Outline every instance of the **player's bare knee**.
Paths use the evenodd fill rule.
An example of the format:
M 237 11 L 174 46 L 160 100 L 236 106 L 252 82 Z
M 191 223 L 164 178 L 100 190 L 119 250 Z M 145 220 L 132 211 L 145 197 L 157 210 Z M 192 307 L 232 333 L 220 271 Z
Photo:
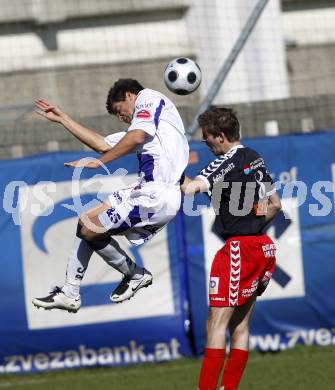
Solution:
M 238 326 L 229 329 L 232 342 L 232 343 L 237 342 L 242 339 L 245 339 L 249 337 L 249 327 L 248 323 L 241 322 Z
M 206 332 L 208 340 L 221 340 L 225 339 L 226 335 L 226 327 L 222 324 L 215 322 L 217 323 L 213 323 L 207 322 L 206 328 Z

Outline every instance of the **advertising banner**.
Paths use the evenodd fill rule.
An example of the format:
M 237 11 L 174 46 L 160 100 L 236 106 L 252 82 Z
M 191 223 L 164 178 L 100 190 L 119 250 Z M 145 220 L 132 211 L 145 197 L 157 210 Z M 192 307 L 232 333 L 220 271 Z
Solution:
M 15 373 L 101 365 L 120 365 L 168 360 L 191 354 L 202 355 L 205 343 L 205 325 L 208 309 L 208 286 L 211 262 L 216 252 L 224 243 L 213 230 L 214 213 L 205 194 L 184 198 L 180 212 L 174 220 L 151 240 L 140 246 L 132 246 L 124 239 L 117 239 L 121 246 L 139 265 L 143 265 L 153 273 L 154 283 L 150 288 L 141 290 L 133 299 L 119 305 L 110 303 L 109 295 L 121 279 L 121 274 L 111 268 L 95 253 L 92 258 L 81 287 L 82 308 L 75 315 L 61 310 L 47 311 L 34 307 L 30 301 L 35 297 L 45 296 L 54 285 L 61 286 L 64 282 L 67 260 L 72 246 L 79 214 L 96 205 L 117 189 L 128 187 L 136 180 L 137 161 L 131 156 L 94 171 L 84 169 L 78 174 L 63 166 L 63 162 L 94 155 L 89 153 L 50 153 L 22 159 L 1 161 L 1 191 L 3 195 L 0 231 L 2 245 L 0 283 L 0 373 Z M 335 253 L 334 193 L 335 171 L 335 132 L 308 134 L 242 140 L 244 145 L 252 147 L 263 156 L 282 200 L 283 210 L 267 230 L 277 246 L 277 267 L 267 290 L 257 303 L 251 326 L 251 348 L 278 351 L 300 344 L 335 345 L 335 311 L 334 307 L 335 281 L 334 257 Z M 203 143 L 195 142 L 191 144 L 191 158 L 186 174 L 192 177 L 215 158 Z
M 134 299 L 121 304 L 112 304 L 108 297 L 120 281 L 122 275 L 110 267 L 96 253 L 91 260 L 81 288 L 82 306 L 76 314 L 58 310 L 48 311 L 34 307 L 31 302 L 34 297 L 46 296 L 54 285 L 63 286 L 67 261 L 74 239 L 78 217 L 86 208 L 92 207 L 116 189 L 127 187 L 136 180 L 137 175 L 135 169 L 137 161 L 132 156 L 112 165 L 113 172 L 83 170 L 80 177 L 73 177 L 73 169 L 65 168 L 62 163 L 83 157 L 83 153 L 55 153 L 17 160 L 1 162 L 2 171 L 1 188 L 3 196 L 0 230 L 2 245 L 0 284 L 1 295 L 0 316 L 0 372 L 19 372 L 99 365 L 115 365 L 169 360 L 190 353 L 184 327 L 184 287 L 181 281 L 184 266 L 179 257 L 176 223 L 172 223 L 144 246 L 130 246 L 126 239 L 119 241 L 121 245 L 138 264 L 150 270 L 154 276 L 154 283 L 150 288 L 141 290 Z

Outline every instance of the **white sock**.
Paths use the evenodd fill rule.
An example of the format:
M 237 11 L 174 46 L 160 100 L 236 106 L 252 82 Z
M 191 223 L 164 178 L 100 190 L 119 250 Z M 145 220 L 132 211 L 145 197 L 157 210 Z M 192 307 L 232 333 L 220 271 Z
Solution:
M 110 237 L 106 238 L 106 239 L 89 242 L 79 237 L 80 235 L 80 225 L 78 225 L 77 232 L 72 249 L 69 256 L 67 266 L 65 283 L 61 290 L 70 298 L 77 298 L 80 292 L 80 288 L 81 282 L 84 276 L 93 251 L 96 251 L 103 259 L 106 263 L 126 276 L 135 279 L 140 279 L 143 275 L 143 268 L 137 266 L 120 247 L 116 240 Z
M 98 240 L 90 242 L 89 245 L 103 258 L 106 263 L 126 276 L 135 279 L 140 279 L 143 275 L 143 268 L 140 267 L 129 258 L 125 251 L 122 250 L 117 241 L 110 237 L 106 239 L 102 240 Z
M 69 298 L 77 298 L 79 294 L 81 282 L 88 266 L 88 264 L 93 252 L 93 250 L 88 244 L 85 240 L 76 236 L 74 242 L 72 249 L 69 256 L 68 261 L 66 273 L 66 278 L 64 286 L 63 285 L 62 290 Z

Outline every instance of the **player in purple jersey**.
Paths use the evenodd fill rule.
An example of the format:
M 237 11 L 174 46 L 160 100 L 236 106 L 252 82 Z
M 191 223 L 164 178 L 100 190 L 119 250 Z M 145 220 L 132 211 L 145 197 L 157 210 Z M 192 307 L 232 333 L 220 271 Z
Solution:
M 116 115 L 122 122 L 129 124 L 129 130 L 104 137 L 76 122 L 56 106 L 43 99 L 36 100 L 36 106 L 40 115 L 48 120 L 62 124 L 68 131 L 82 142 L 101 154 L 100 158 L 94 161 L 80 160 L 64 164 L 70 167 L 98 168 L 102 163 L 108 163 L 130 153 L 137 153 L 139 165 L 139 177 L 137 182 L 129 188 L 112 193 L 104 203 L 80 216 L 73 248 L 68 260 L 65 283 L 62 288 L 57 288 L 45 297 L 33 299 L 33 305 L 47 309 L 60 309 L 75 312 L 81 307 L 80 286 L 91 256 L 94 250 L 112 267 L 122 273 L 124 277 L 119 285 L 111 294 L 110 299 L 117 303 L 131 298 L 138 290 L 151 284 L 153 278 L 151 273 L 135 264 L 121 248 L 112 236 L 123 235 L 132 243 L 140 244 L 148 240 L 164 227 L 176 214 L 179 209 L 181 200 L 180 179 L 188 161 L 189 148 L 181 118 L 174 104 L 165 96 L 157 91 L 143 88 L 138 81 L 131 79 L 119 79 L 109 91 L 106 105 L 108 113 Z

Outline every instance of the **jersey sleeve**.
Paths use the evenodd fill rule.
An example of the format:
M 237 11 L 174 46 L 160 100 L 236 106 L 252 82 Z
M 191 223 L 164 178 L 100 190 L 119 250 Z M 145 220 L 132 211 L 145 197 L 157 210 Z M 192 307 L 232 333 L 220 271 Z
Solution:
M 148 134 L 153 137 L 155 134 L 158 127 L 162 111 L 164 109 L 165 103 L 164 99 L 159 96 L 149 95 L 143 93 L 143 97 L 141 95 L 136 103 L 132 121 L 127 131 L 138 130 L 143 130 Z
M 119 132 L 111 134 L 105 137 L 104 140 L 106 143 L 112 147 L 113 147 L 125 136 L 126 132 L 124 131 L 120 132 Z

